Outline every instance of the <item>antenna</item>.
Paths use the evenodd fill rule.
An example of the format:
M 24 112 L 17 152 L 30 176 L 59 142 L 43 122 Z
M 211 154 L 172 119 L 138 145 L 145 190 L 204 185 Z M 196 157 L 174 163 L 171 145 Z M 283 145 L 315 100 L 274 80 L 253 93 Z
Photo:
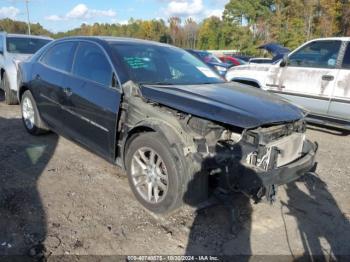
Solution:
M 28 34 L 31 35 L 30 21 L 29 16 L 29 10 L 28 3 L 29 5 L 29 0 L 25 0 L 26 7 L 27 13 L 27 20 L 28 30 Z

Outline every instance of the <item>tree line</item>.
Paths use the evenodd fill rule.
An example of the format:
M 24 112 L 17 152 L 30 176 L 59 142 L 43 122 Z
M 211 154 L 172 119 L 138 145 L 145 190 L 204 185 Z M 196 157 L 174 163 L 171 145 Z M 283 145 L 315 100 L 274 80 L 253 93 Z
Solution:
M 230 0 L 225 7 L 222 17 L 209 17 L 199 22 L 191 18 L 183 19 L 179 17 L 171 17 L 167 20 L 148 20 L 130 19 L 127 24 L 120 24 L 96 23 L 91 25 L 83 24 L 79 27 L 65 32 L 53 33 L 48 31 L 39 24 L 31 24 L 32 34 L 49 35 L 55 38 L 78 35 L 101 35 L 134 37 L 167 43 L 186 48 L 209 49 L 223 49 L 238 50 L 242 53 L 254 55 L 260 51 L 255 47 L 268 42 L 277 42 L 291 49 L 295 48 L 304 42 L 313 38 L 335 36 L 345 36 L 350 35 L 350 5 L 348 0 Z M 0 22 L 0 29 L 10 32 L 19 33 L 27 33 L 26 23 L 3 18 Z

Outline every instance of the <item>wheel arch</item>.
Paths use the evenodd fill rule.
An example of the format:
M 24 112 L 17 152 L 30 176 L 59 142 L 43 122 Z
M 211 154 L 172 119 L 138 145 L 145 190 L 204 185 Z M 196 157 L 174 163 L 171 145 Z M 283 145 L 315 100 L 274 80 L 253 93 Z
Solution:
M 122 161 L 124 169 L 125 167 L 125 158 L 128 147 L 133 140 L 139 135 L 146 132 L 156 132 L 160 134 L 169 144 L 171 148 L 181 151 L 181 147 L 184 143 L 183 139 L 181 139 L 181 135 L 176 129 L 166 122 L 162 120 L 158 119 L 148 119 L 140 122 L 131 128 L 127 133 L 123 140 L 122 153 Z
M 29 90 L 28 86 L 27 86 L 23 84 L 24 85 L 19 86 L 18 93 L 17 91 L 17 96 L 19 103 L 21 103 L 22 97 L 25 91 Z

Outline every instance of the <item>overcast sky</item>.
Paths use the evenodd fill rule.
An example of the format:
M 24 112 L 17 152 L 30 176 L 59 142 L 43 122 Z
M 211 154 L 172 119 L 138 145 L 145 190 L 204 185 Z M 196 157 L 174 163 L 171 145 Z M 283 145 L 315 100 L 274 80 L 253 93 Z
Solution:
M 157 19 L 162 18 L 166 20 L 170 16 L 179 16 L 183 18 L 191 17 L 199 21 L 204 17 L 212 15 L 221 16 L 224 7 L 228 0 L 77 0 L 30 0 L 29 3 L 30 16 L 31 22 L 38 22 L 48 29 L 54 32 L 63 31 L 77 27 L 84 23 L 90 24 L 95 22 L 120 23 L 125 23 L 132 17 L 136 19 Z M 25 0 L 0 0 L 0 19 L 8 17 L 13 19 L 26 21 L 26 17 Z

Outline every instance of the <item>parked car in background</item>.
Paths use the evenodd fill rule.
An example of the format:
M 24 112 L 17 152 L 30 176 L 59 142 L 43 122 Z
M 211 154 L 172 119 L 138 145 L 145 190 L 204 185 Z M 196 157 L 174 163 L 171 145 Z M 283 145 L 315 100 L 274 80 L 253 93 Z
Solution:
M 276 186 L 295 180 L 313 167 L 317 146 L 305 138 L 304 112 L 274 95 L 255 88 L 250 88 L 237 83 L 228 83 L 215 73 L 202 61 L 180 48 L 155 42 L 134 39 L 101 37 L 74 37 L 54 41 L 42 49 L 28 61 L 21 63 L 19 67 L 20 88 L 18 94 L 21 105 L 24 126 L 29 133 L 37 135 L 50 129 L 83 145 L 126 170 L 131 188 L 135 196 L 144 207 L 155 213 L 168 213 L 185 203 L 195 205 L 207 199 L 210 186 L 220 185 L 227 190 L 242 190 L 257 200 L 265 196 L 271 201 L 275 197 Z
M 231 67 L 235 66 L 242 65 L 246 64 L 247 62 L 238 58 L 236 58 L 231 56 L 225 55 L 227 56 L 222 56 L 218 58 L 222 61 L 222 62 L 227 64 Z
M 204 51 L 198 50 L 186 49 L 186 51 L 187 51 L 195 56 L 204 62 L 210 67 L 216 71 L 219 75 L 224 77 L 230 65 L 227 64 L 222 62 L 220 59 L 211 53 Z
M 234 58 L 235 58 L 245 61 L 246 63 L 250 62 L 248 61 L 253 57 L 249 56 L 236 54 L 231 54 L 230 56 Z
M 270 58 L 252 58 L 249 60 L 249 64 L 270 64 L 272 63 L 272 59 Z
M 26 60 L 38 50 L 45 45 L 53 40 L 48 37 L 27 35 L 13 34 L 8 34 L 4 32 L 0 32 L 0 78 L 1 82 L 0 85 L 0 89 L 3 89 L 5 93 L 5 102 L 8 104 L 18 104 L 17 95 L 17 72 L 18 64 L 22 61 Z
M 248 65 L 231 68 L 226 76 L 227 80 L 243 83 L 255 86 L 283 96 L 293 102 L 302 106 L 310 111 L 308 121 L 321 124 L 333 125 L 348 129 L 350 129 L 350 42 L 350 38 L 346 37 L 342 38 L 327 38 L 317 39 L 307 42 L 280 61 L 275 64 L 265 65 Z

